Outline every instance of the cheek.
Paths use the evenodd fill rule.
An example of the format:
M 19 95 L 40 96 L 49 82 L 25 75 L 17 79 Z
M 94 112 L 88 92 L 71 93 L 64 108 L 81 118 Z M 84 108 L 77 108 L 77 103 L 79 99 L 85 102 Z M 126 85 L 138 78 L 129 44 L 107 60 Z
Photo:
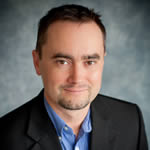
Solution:
M 98 85 L 101 83 L 102 75 L 102 71 L 94 71 L 96 72 L 92 72 L 89 77 L 90 77 L 91 82 L 93 82 L 93 84 Z
M 90 74 L 91 91 L 91 100 L 95 100 L 94 99 L 97 95 L 99 92 L 101 88 L 102 71 L 101 73 L 101 71 L 97 71 Z
M 47 86 L 51 86 L 50 87 L 52 86 L 54 89 L 54 87 L 58 87 L 64 83 L 66 79 L 66 75 L 61 72 L 54 69 L 47 69 L 46 75 L 45 79 L 46 77 L 47 83 L 44 83 L 49 85 Z

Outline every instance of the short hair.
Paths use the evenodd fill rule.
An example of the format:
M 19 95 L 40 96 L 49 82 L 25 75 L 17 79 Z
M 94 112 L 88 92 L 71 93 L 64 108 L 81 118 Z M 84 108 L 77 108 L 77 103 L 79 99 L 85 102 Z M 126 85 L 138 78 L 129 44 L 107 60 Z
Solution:
M 38 51 L 40 59 L 42 56 L 42 47 L 45 43 L 47 38 L 46 35 L 48 29 L 51 24 L 57 21 L 67 21 L 78 22 L 83 23 L 92 21 L 96 23 L 99 27 L 102 32 L 104 41 L 104 52 L 106 51 L 105 49 L 106 31 L 104 26 L 100 18 L 101 16 L 101 15 L 95 12 L 94 13 L 94 9 L 90 9 L 86 7 L 80 5 L 72 4 L 67 4 L 69 5 L 64 5 L 57 7 L 53 8 L 50 10 L 48 12 L 45 16 L 41 18 L 39 22 L 37 38 L 36 49 Z

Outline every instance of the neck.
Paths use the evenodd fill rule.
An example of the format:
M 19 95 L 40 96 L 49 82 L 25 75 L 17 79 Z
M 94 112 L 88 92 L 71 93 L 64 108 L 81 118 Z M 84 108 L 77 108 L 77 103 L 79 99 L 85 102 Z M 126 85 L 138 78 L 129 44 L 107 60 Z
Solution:
M 90 105 L 85 108 L 80 110 L 67 110 L 63 108 L 61 109 L 57 109 L 53 108 L 53 105 L 52 107 L 57 114 L 61 117 L 70 128 L 72 128 L 73 131 L 76 136 L 77 137 L 81 126 L 88 112 L 89 108 Z
M 58 114 L 60 118 L 61 117 L 70 128 L 72 128 L 73 131 L 76 136 L 77 137 L 81 126 L 88 112 L 90 105 L 90 104 L 85 107 L 85 108 L 78 110 L 70 110 L 63 108 L 62 107 L 57 105 L 57 106 L 50 101 L 48 101 L 49 104 L 57 114 L 57 116 Z
M 90 105 L 85 108 L 81 110 L 64 110 L 62 113 L 62 111 L 60 112 L 56 110 L 58 114 L 66 123 L 69 127 L 71 127 L 75 135 L 77 136 L 79 132 L 81 126 L 88 112 L 89 108 Z

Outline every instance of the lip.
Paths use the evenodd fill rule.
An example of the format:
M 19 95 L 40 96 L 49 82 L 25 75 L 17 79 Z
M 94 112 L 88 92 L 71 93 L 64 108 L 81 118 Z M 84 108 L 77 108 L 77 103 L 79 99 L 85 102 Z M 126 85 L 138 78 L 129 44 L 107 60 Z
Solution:
M 71 88 L 67 89 L 63 89 L 66 91 L 75 93 L 82 92 L 86 91 L 88 89 L 74 89 Z

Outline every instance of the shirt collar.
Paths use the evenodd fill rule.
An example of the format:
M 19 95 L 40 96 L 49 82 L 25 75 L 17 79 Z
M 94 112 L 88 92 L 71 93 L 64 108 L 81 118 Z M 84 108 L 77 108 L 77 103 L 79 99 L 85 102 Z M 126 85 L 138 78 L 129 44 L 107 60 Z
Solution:
M 65 123 L 56 113 L 48 103 L 46 99 L 44 97 L 44 104 L 50 118 L 53 124 L 56 129 L 58 135 L 60 136 L 63 128 L 64 128 L 66 124 Z
M 91 110 L 89 109 L 88 113 L 83 122 L 81 128 L 84 132 L 88 133 L 91 132 L 92 128 L 91 124 L 91 120 L 90 113 L 91 115 Z
M 52 108 L 48 103 L 46 99 L 44 97 L 44 104 L 50 118 L 53 124 L 56 129 L 57 134 L 60 136 L 61 136 L 62 131 L 65 126 L 66 126 L 68 127 L 64 121 L 64 120 L 61 119 Z M 80 130 L 84 131 L 83 132 L 83 133 L 87 133 L 91 132 L 92 128 L 91 124 L 91 120 L 90 113 L 91 115 L 91 110 L 89 109 L 88 113 L 83 122 Z

